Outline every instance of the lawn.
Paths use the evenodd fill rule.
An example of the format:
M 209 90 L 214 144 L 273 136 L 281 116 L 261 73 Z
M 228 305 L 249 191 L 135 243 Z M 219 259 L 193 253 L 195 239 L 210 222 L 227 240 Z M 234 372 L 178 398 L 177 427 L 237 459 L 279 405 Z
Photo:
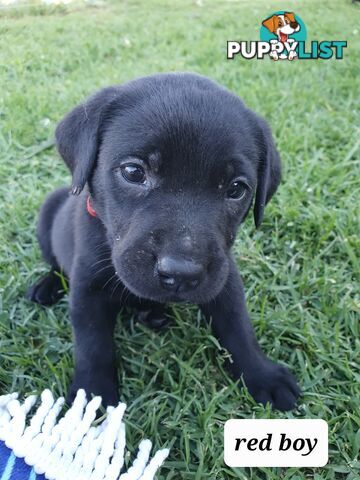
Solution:
M 358 294 L 356 276 L 359 272 L 357 207 L 359 203 L 359 64 L 360 34 L 358 23 L 360 8 L 349 0 L 286 2 L 286 8 L 300 15 L 307 27 L 309 39 L 349 41 L 343 60 L 279 62 L 239 59 L 226 61 L 226 40 L 258 38 L 260 23 L 268 14 L 285 7 L 280 1 L 177 1 L 141 0 L 130 2 L 73 3 L 67 6 L 0 8 L 0 223 L 0 392 L 17 391 L 24 395 L 50 387 L 56 395 L 64 394 L 73 370 L 71 330 L 66 301 L 46 310 L 24 300 L 25 288 L 48 268 L 41 259 L 35 236 L 37 211 L 46 193 L 71 179 L 54 149 L 45 147 L 62 115 L 96 89 L 158 71 L 190 70 L 207 75 L 239 94 L 250 107 L 267 118 L 272 127 L 283 160 L 284 178 L 277 194 L 266 210 L 262 229 L 255 231 L 251 215 L 239 233 L 234 250 L 246 286 L 249 309 L 262 347 L 271 358 L 287 364 L 296 375 L 304 392 L 296 411 L 289 413 L 273 412 L 257 404 L 228 377 L 223 365 L 226 352 L 222 351 L 195 307 L 174 306 L 172 327 L 155 334 L 123 313 L 116 332 L 121 397 L 128 405 L 128 445 L 132 450 L 145 435 L 154 440 L 156 447 L 171 446 L 171 453 L 158 479 L 348 479 L 360 479 L 360 423 Z M 329 424 L 329 465 L 316 469 L 232 469 L 223 464 L 223 423 L 230 418 L 324 418 Z

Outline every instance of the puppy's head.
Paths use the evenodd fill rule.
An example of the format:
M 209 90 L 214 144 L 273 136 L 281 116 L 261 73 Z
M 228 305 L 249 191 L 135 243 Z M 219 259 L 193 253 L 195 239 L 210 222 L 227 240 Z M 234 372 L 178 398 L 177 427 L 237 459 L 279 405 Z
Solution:
M 223 287 L 228 275 L 230 248 L 234 241 L 237 229 L 249 211 L 254 199 L 254 216 L 257 227 L 261 222 L 265 205 L 276 189 L 280 179 L 280 162 L 269 129 L 264 121 L 245 107 L 239 98 L 206 78 L 191 74 L 163 74 L 143 78 L 124 85 L 103 90 L 69 113 L 58 125 L 56 135 L 58 150 L 73 174 L 73 194 L 79 194 L 87 182 L 95 209 L 106 230 L 112 250 L 112 259 L 120 279 L 135 295 L 159 301 L 190 301 L 194 303 L 204 303 L 215 297 Z
M 285 12 L 284 14 L 274 15 L 263 21 L 262 24 L 264 26 L 272 33 L 276 34 L 281 41 L 286 41 L 288 36 L 300 30 L 300 26 L 296 20 L 294 13 L 290 12 Z

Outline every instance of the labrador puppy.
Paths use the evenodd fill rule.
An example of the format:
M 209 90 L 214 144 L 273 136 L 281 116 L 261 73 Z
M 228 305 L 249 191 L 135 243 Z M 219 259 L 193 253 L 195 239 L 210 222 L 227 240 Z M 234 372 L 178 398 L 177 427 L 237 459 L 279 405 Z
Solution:
M 75 340 L 75 372 L 69 395 L 70 402 L 80 387 L 89 394 L 101 395 L 105 405 L 114 405 L 119 399 L 113 337 L 114 326 L 118 312 L 125 305 L 135 306 L 150 323 L 160 327 L 165 317 L 165 304 L 169 302 L 190 302 L 198 305 L 206 317 L 211 319 L 214 333 L 233 358 L 229 368 L 236 379 L 242 377 L 249 391 L 257 401 L 281 410 L 292 409 L 300 392 L 295 380 L 286 368 L 270 360 L 260 349 L 253 332 L 246 306 L 243 285 L 231 252 L 237 230 L 253 205 L 255 225 L 260 226 L 265 205 L 273 195 L 280 181 L 280 160 L 268 126 L 264 120 L 248 109 L 236 95 L 203 76 L 187 73 L 155 74 L 126 84 L 103 89 L 66 115 L 56 128 L 56 142 L 59 153 L 72 173 L 72 186 L 59 189 L 49 195 L 42 207 L 38 226 L 38 238 L 43 257 L 51 266 L 50 273 L 29 289 L 28 298 L 42 305 L 52 305 L 63 295 L 61 280 L 57 272 L 63 272 L 70 281 L 70 312 Z

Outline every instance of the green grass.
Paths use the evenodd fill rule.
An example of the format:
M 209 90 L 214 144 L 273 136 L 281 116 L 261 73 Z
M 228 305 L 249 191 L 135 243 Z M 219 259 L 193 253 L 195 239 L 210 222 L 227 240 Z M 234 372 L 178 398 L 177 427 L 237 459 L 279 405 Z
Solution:
M 24 300 L 25 288 L 48 268 L 41 260 L 35 236 L 36 213 L 46 193 L 70 178 L 54 150 L 38 148 L 52 136 L 56 122 L 75 104 L 100 87 L 159 71 L 190 70 L 206 74 L 238 93 L 249 106 L 267 118 L 273 129 L 284 164 L 284 181 L 266 211 L 264 225 L 256 232 L 250 217 L 239 233 L 234 250 L 246 285 L 249 308 L 261 345 L 271 358 L 286 363 L 296 375 L 304 392 L 296 411 L 284 415 L 259 406 L 227 376 L 223 366 L 224 355 L 196 308 L 175 307 L 171 329 L 158 333 L 148 331 L 123 314 L 116 334 L 122 399 L 128 403 L 128 444 L 132 449 L 144 435 L 154 439 L 156 446 L 172 445 L 170 456 L 158 478 L 163 479 L 355 479 L 360 477 L 359 352 L 358 295 L 356 279 L 359 269 L 357 257 L 359 227 L 356 208 L 359 201 L 359 59 L 359 7 L 348 1 L 286 2 L 286 8 L 299 14 L 306 23 L 309 39 L 348 40 L 344 60 L 288 62 L 226 60 L 226 41 L 232 39 L 257 39 L 261 19 L 285 5 L 279 1 L 204 2 L 202 7 L 189 0 L 165 3 L 157 0 L 91 4 L 78 3 L 67 7 L 27 7 L 0 9 L 0 157 L 0 276 L 0 379 L 1 393 L 16 390 L 25 395 L 49 386 L 57 395 L 64 394 L 73 370 L 71 329 L 65 300 L 53 308 L 43 309 Z M 231 469 L 223 464 L 223 423 L 230 418 L 324 418 L 329 424 L 329 465 L 318 469 Z

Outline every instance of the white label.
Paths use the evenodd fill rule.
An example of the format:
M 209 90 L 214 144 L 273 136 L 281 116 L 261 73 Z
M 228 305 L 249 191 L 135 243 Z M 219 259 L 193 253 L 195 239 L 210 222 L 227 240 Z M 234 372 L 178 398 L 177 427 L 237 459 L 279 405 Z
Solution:
M 323 467 L 328 461 L 328 424 L 322 419 L 277 420 L 261 419 L 241 420 L 231 419 L 226 422 L 224 428 L 224 462 L 231 467 Z

